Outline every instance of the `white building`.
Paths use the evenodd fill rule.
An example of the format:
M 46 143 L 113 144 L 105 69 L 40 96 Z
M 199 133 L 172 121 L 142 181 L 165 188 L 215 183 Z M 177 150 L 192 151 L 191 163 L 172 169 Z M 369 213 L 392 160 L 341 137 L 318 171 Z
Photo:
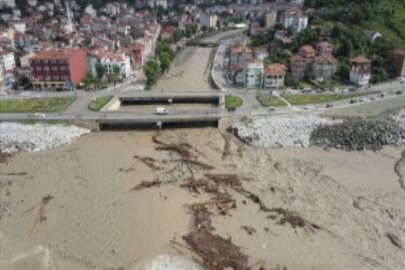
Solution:
M 361 56 L 358 56 L 358 57 L 351 59 L 352 64 L 352 68 L 350 74 L 350 81 L 354 84 L 361 87 L 369 84 L 369 81 L 371 77 L 370 66 L 371 68 L 371 60 Z
M 110 75 L 114 73 L 114 68 L 115 66 L 119 67 L 120 71 L 120 76 L 127 78 L 131 75 L 130 57 L 122 53 L 111 52 L 105 51 L 97 51 L 93 52 L 89 52 L 88 59 L 89 68 L 91 72 L 94 76 L 97 76 L 96 65 L 99 61 L 106 69 L 106 75 Z
M 3 67 L 5 72 L 8 73 L 12 73 L 14 70 L 16 66 L 14 55 L 14 53 L 12 52 L 4 51 L 4 50 L 0 52 L 0 63 Z
M 276 88 L 280 88 L 284 87 L 284 81 L 286 70 L 286 69 L 285 65 L 275 63 L 265 68 L 264 67 L 263 78 L 263 87 L 266 89 Z
M 21 21 L 22 22 L 17 22 L 13 24 L 14 29 L 18 32 L 23 33 L 27 32 L 26 31 L 26 23 Z
M 91 17 L 95 17 L 97 16 L 97 12 L 90 3 L 85 9 L 85 13 L 91 16 Z
M 205 26 L 209 28 L 217 29 L 218 16 L 214 14 L 202 13 L 201 15 L 200 13 L 199 22 L 201 27 Z
M 3 6 L 14 8 L 16 7 L 15 0 L 0 0 L 0 7 Z
M 291 28 L 294 33 L 298 33 L 304 30 L 308 27 L 308 16 L 301 14 L 301 12 L 291 11 L 286 11 L 282 17 L 282 23 L 284 28 Z
M 255 58 L 247 61 L 244 72 L 245 76 L 245 86 L 248 88 L 257 88 L 261 87 L 262 81 L 263 66 L 263 62 L 259 59 Z

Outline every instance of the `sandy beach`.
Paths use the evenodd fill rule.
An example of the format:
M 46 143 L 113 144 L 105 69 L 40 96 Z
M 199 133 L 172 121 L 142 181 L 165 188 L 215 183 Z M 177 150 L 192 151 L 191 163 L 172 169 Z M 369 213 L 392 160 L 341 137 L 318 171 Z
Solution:
M 202 191 L 198 193 L 181 186 L 193 179 L 202 179 L 208 175 L 232 175 L 241 180 L 241 187 L 221 186 L 220 190 L 230 195 L 234 201 L 234 207 L 221 214 L 215 206 L 209 206 L 214 234 L 230 240 L 245 254 L 252 269 L 284 267 L 288 269 L 405 269 L 405 255 L 400 246 L 405 240 L 405 190 L 401 189 L 399 178 L 405 171 L 401 158 L 402 148 L 385 148 L 380 152 L 358 152 L 326 151 L 317 148 L 299 149 L 257 149 L 244 145 L 232 136 L 214 129 L 164 130 L 157 138 L 166 145 L 186 144 L 195 163 L 188 163 L 176 152 L 161 149 L 152 139 L 156 132 L 113 132 L 93 133 L 83 137 L 74 143 L 57 149 L 35 153 L 19 153 L 0 165 L 0 198 L 1 206 L 0 235 L 0 269 L 24 270 L 61 269 L 138 269 L 142 262 L 163 253 L 197 261 L 199 256 L 188 249 L 183 237 L 194 230 L 192 214 L 187 206 L 212 200 L 212 194 Z M 301 227 L 281 222 L 283 217 L 273 209 L 286 209 L 304 221 Z M 255 194 L 269 211 L 263 211 L 261 206 L 241 192 L 241 188 L 248 194 Z M 138 189 L 140 183 L 158 181 L 159 185 Z

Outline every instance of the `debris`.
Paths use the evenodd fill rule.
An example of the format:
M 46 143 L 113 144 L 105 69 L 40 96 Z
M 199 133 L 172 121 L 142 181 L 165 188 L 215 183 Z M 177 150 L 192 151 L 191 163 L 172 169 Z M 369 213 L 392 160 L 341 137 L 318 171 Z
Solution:
M 389 233 L 386 233 L 385 235 L 391 242 L 391 243 L 401 249 L 403 249 L 403 246 L 400 239 L 395 235 L 391 233 L 387 232 Z
M 183 237 L 184 240 L 196 254 L 202 258 L 204 266 L 205 266 L 213 270 L 223 270 L 229 267 L 235 270 L 244 270 L 248 269 L 248 257 L 241 252 L 240 248 L 232 243 L 231 239 L 225 239 L 206 230 L 191 231 L 189 234 Z
M 240 228 L 244 230 L 250 235 L 251 235 L 255 233 L 256 233 L 256 229 L 252 228 L 254 227 L 248 226 L 243 226 Z
M 160 167 L 155 165 L 156 160 L 150 157 L 143 157 L 136 155 L 134 155 L 134 158 L 142 162 L 147 166 L 152 169 L 158 170 L 161 169 Z M 128 168 L 127 170 L 129 170 Z
M 301 228 L 307 227 L 307 228 L 319 230 L 321 227 L 304 219 L 296 213 L 292 211 L 282 208 L 273 208 L 268 211 L 273 212 L 274 212 L 281 216 L 281 219 L 277 222 L 281 225 L 283 225 L 287 223 L 291 225 L 294 228 L 300 227 Z M 276 217 L 271 215 L 267 218 L 273 219 Z
M 152 187 L 157 186 L 159 186 L 163 183 L 159 180 L 156 180 L 152 181 L 143 181 L 139 184 L 132 188 L 131 191 L 138 191 L 143 189 Z
M 42 198 L 39 204 L 39 209 L 38 213 L 31 228 L 30 235 L 32 234 L 37 225 L 37 224 L 41 224 L 47 220 L 47 218 L 45 215 L 45 207 L 53 198 L 54 200 L 54 196 L 50 194 L 48 194 Z M 32 209 L 36 207 L 38 204 L 36 204 Z
M 7 163 L 7 160 L 10 155 L 6 153 L 3 153 L 0 148 L 0 163 Z
M 25 172 L 19 172 L 17 173 L 0 173 L 0 175 L 9 176 L 24 176 L 28 174 Z

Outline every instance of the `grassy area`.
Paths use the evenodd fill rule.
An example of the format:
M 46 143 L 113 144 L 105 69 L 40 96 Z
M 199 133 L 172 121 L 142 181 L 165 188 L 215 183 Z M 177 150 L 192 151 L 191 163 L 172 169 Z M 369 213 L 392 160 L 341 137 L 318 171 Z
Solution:
M 74 97 L 70 97 L 66 98 L 36 98 L 28 99 L 10 100 L 6 100 L 0 101 L 0 113 L 30 113 L 39 112 L 46 113 L 55 112 L 59 112 L 63 111 L 73 103 L 77 99 Z
M 344 99 L 347 99 L 359 96 L 365 95 L 365 93 L 358 93 L 354 94 L 315 94 L 301 95 L 295 94 L 282 96 L 293 105 L 303 105 L 321 103 L 332 102 Z
M 269 96 L 271 95 L 263 93 L 258 96 L 257 95 L 257 99 L 262 106 L 266 107 L 275 106 L 279 107 L 281 106 L 285 106 L 287 105 L 278 98 L 274 96 Z
M 225 98 L 225 105 L 226 109 L 230 110 L 235 109 L 239 107 L 243 104 L 243 100 L 241 98 L 234 96 L 230 95 L 226 95 Z
M 89 108 L 90 110 L 94 111 L 98 111 L 106 105 L 112 98 L 112 96 L 106 96 L 98 98 L 97 99 L 91 102 L 90 101 Z

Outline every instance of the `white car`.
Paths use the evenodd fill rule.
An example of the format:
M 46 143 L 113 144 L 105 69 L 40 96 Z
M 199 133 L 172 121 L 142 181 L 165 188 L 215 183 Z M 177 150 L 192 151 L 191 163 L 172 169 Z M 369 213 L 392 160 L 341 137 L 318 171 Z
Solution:
M 167 108 L 163 107 L 157 107 L 156 110 L 156 114 L 160 115 L 164 115 L 168 114 L 168 112 Z
M 404 84 L 405 82 L 405 78 L 403 77 L 401 77 L 400 82 L 402 84 Z
M 40 118 L 45 118 L 46 116 L 46 114 L 42 113 L 34 113 L 34 116 Z

